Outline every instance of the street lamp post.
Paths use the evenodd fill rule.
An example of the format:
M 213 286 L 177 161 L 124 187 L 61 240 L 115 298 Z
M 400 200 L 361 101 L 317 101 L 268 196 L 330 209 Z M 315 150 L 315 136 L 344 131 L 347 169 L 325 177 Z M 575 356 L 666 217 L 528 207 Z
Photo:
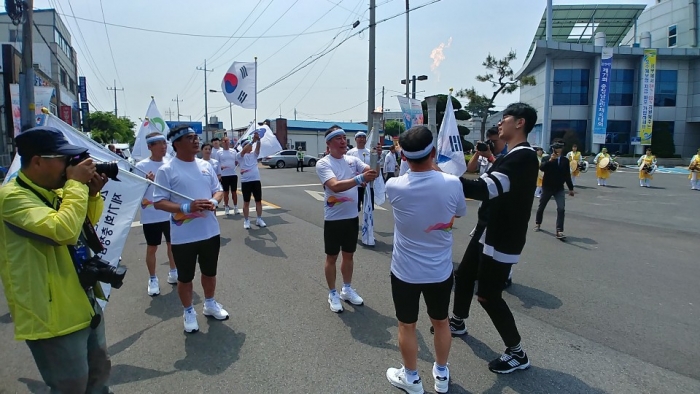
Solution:
M 230 125 L 232 131 L 233 129 L 233 124 L 232 107 L 232 103 L 229 103 L 230 121 Z M 221 91 L 213 89 L 210 89 L 209 92 L 216 93 L 222 92 Z
M 413 75 L 411 81 L 410 79 L 409 83 L 412 83 L 412 98 L 415 99 L 416 97 L 416 81 L 423 81 L 428 79 L 428 75 L 421 75 L 419 76 Z M 406 84 L 406 80 L 404 78 L 402 81 L 401 79 L 401 84 Z M 407 92 L 408 90 L 408 85 L 407 87 Z

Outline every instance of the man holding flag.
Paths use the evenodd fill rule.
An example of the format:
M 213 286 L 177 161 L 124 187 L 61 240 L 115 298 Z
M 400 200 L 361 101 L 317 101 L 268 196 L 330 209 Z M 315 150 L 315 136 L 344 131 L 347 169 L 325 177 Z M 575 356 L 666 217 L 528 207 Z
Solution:
M 266 227 L 266 223 L 262 220 L 262 191 L 261 180 L 258 165 L 258 159 L 262 144 L 257 130 L 253 136 L 252 142 L 246 139 L 241 142 L 242 152 L 238 153 L 237 160 L 240 164 L 241 182 L 241 189 L 243 200 L 244 229 L 250 229 L 249 211 L 251 196 L 255 199 L 256 215 L 256 225 L 260 227 Z M 255 143 L 255 149 L 252 148 Z

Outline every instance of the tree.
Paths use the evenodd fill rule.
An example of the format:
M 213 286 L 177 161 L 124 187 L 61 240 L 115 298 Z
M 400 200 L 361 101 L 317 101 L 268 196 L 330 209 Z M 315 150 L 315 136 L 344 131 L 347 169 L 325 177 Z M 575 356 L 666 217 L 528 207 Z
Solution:
M 112 112 L 105 112 L 97 111 L 89 114 L 88 121 L 92 139 L 104 144 L 112 143 L 112 142 L 133 144 L 135 140 L 135 135 L 133 129 L 135 125 L 129 118 L 117 118 Z
M 534 86 L 536 83 L 534 76 L 522 76 L 519 80 L 515 79 L 513 70 L 510 65 L 516 58 L 516 52 L 511 50 L 508 55 L 501 59 L 497 59 L 490 54 L 482 64 L 487 70 L 485 74 L 476 76 L 477 81 L 482 82 L 490 82 L 495 90 L 490 96 L 478 93 L 474 87 L 467 89 L 463 89 L 458 92 L 456 96 L 468 98 L 469 104 L 465 109 L 474 116 L 482 119 L 481 126 L 481 141 L 485 139 L 486 121 L 489 115 L 493 114 L 494 102 L 498 95 L 502 93 L 506 94 L 510 94 L 514 92 L 521 86 L 529 85 Z
M 387 120 L 385 123 L 384 130 L 384 134 L 387 135 L 394 137 L 405 131 L 405 127 L 404 123 L 401 122 L 396 120 Z
M 436 108 L 437 106 L 437 117 L 436 121 L 438 130 L 438 133 L 443 120 L 446 108 L 447 102 L 447 95 L 441 95 L 437 95 L 438 98 Z M 458 120 L 463 120 L 463 121 L 471 119 L 471 115 L 466 111 L 462 110 L 462 105 L 460 101 L 452 95 L 452 104 L 455 111 L 455 118 Z M 423 119 L 424 124 L 428 124 L 427 105 L 427 101 L 423 100 L 421 104 L 423 111 L 424 121 Z M 468 129 L 464 128 L 467 130 L 465 135 L 469 133 Z
M 675 145 L 673 135 L 673 133 L 666 124 L 659 122 L 658 127 L 655 122 L 652 137 L 652 142 L 651 146 L 653 154 L 662 158 L 670 158 L 675 156 Z

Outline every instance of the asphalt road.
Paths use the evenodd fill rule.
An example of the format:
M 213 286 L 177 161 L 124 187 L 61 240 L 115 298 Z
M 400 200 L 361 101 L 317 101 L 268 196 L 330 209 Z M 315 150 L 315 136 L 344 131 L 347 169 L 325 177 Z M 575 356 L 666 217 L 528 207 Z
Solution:
M 167 264 L 163 250 L 159 251 L 160 297 L 146 296 L 145 244 L 140 225 L 133 226 L 122 258 L 129 268 L 126 284 L 115 291 L 106 311 L 107 335 L 113 362 L 112 387 L 115 393 L 215 392 L 240 393 L 399 393 L 386 382 L 385 368 L 401 364 L 388 275 L 393 225 L 389 204 L 375 212 L 376 248 L 357 248 L 354 284 L 367 303 L 363 307 L 348 306 L 340 316 L 328 311 L 327 292 L 323 275 L 322 204 L 317 198 L 322 189 L 312 168 L 301 174 L 292 169 L 262 169 L 267 229 L 243 230 L 241 216 L 220 217 L 222 234 L 217 297 L 232 315 L 227 322 L 207 321 L 201 314 L 202 294 L 200 285 L 195 285 L 195 308 L 199 311 L 200 333 L 186 336 L 182 330 L 182 311 L 175 290 L 165 283 Z M 475 302 L 468 322 L 469 336 L 454 340 L 450 360 L 453 393 L 700 393 L 700 372 L 692 364 L 700 350 L 700 305 L 698 243 L 700 232 L 700 192 L 690 191 L 685 175 L 658 174 L 652 188 L 639 188 L 635 171 L 614 173 L 607 188 L 596 187 L 593 173 L 584 174 L 577 196 L 567 199 L 566 243 L 554 239 L 555 204 L 550 202 L 541 233 L 530 233 L 521 262 L 515 267 L 514 284 L 504 296 L 512 308 L 533 366 L 528 370 L 500 377 L 489 372 L 485 364 L 503 351 L 503 345 L 484 311 Z M 25 344 L 12 340 L 12 325 L 4 297 L 0 297 L 0 393 L 43 392 L 41 379 Z M 432 343 L 427 316 L 423 312 L 419 321 L 419 367 L 427 392 L 432 392 Z M 475 221 L 477 202 L 468 201 L 469 214 L 455 223 L 453 259 L 459 263 Z

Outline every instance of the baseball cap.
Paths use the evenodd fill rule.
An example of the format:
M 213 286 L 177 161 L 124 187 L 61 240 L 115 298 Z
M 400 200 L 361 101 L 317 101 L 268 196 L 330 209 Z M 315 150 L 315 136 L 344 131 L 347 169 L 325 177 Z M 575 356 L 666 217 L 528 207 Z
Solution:
M 19 134 L 15 139 L 19 156 L 28 157 L 40 155 L 56 154 L 70 156 L 80 155 L 89 149 L 69 144 L 64 135 L 61 131 L 54 127 L 44 126 L 39 126 L 27 130 Z

